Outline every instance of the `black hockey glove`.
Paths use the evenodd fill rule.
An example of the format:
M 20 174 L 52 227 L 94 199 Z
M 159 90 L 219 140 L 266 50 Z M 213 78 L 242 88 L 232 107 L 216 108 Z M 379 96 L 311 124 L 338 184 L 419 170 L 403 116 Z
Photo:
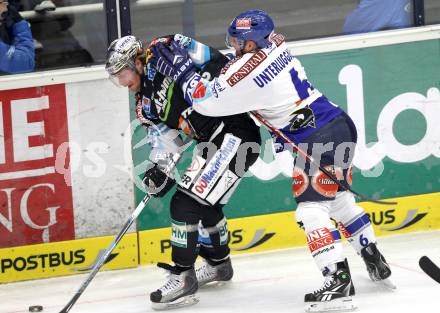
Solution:
M 170 48 L 159 42 L 153 49 L 153 53 L 157 60 L 156 67 L 159 72 L 164 75 L 172 77 L 175 82 L 180 86 L 188 80 L 195 72 L 195 70 L 193 62 L 189 56 L 188 51 L 177 43 L 173 41 L 170 46 Z
M 175 182 L 175 180 L 169 177 L 159 168 L 158 164 L 154 164 L 155 165 L 147 169 L 144 175 L 143 182 L 147 189 L 148 193 L 155 197 L 161 197 L 165 195 L 173 186 Z

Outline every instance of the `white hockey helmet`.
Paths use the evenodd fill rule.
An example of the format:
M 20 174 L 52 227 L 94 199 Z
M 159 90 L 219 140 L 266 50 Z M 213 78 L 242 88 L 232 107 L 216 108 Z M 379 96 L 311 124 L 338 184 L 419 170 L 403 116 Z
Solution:
M 111 76 L 115 75 L 123 69 L 128 67 L 136 72 L 135 59 L 138 51 L 142 49 L 142 43 L 133 36 L 124 36 L 124 37 L 114 40 L 110 45 L 107 51 L 107 55 L 105 68 L 109 75 Z

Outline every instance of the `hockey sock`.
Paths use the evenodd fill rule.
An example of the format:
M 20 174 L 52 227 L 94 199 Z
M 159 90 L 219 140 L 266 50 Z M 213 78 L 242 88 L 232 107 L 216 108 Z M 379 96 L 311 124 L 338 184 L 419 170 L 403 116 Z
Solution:
M 375 243 L 376 241 L 374 230 L 366 213 L 362 213 L 351 220 L 345 223 L 341 222 L 337 223 L 339 228 L 347 240 L 356 251 L 359 255 L 363 248 L 368 246 L 369 243 Z

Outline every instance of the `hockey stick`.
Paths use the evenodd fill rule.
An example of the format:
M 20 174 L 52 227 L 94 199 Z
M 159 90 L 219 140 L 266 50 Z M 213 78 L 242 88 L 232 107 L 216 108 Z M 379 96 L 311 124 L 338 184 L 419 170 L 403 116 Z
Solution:
M 96 275 L 104 264 L 107 259 L 128 230 L 132 224 L 143 210 L 148 202 L 152 198 L 151 194 L 147 193 L 130 216 L 124 225 L 122 229 L 115 237 L 108 248 L 105 251 L 94 264 L 92 269 L 88 276 L 81 285 L 70 301 L 66 305 L 59 313 L 66 313 L 70 311 L 73 306 Z M 177 162 L 180 156 L 176 154 L 174 158 L 170 161 L 172 162 L 166 172 L 168 174 L 174 169 Z
M 110 245 L 101 256 L 95 264 L 92 269 L 88 276 L 79 288 L 72 298 L 67 304 L 59 313 L 65 313 L 69 312 L 72 307 L 76 302 L 98 272 L 114 249 L 125 234 L 131 225 L 142 211 L 151 198 L 152 196 L 148 192 L 138 205 L 134 211 L 130 216 L 122 229 L 114 239 Z
M 422 270 L 430 277 L 437 282 L 440 283 L 440 268 L 430 259 L 426 256 L 422 256 L 419 261 L 419 265 Z
M 319 168 L 322 172 L 341 188 L 346 191 L 349 191 L 359 198 L 365 201 L 381 204 L 388 205 L 393 205 L 398 203 L 392 202 L 371 199 L 364 196 L 352 190 L 350 186 L 343 184 L 334 176 L 330 172 L 324 168 L 317 162 L 315 161 L 313 157 L 309 155 L 301 149 L 291 140 L 287 136 L 272 125 L 257 112 L 250 112 L 256 119 L 264 125 L 272 132 L 283 139 L 287 143 L 291 145 L 294 151 L 301 155 L 303 158 Z

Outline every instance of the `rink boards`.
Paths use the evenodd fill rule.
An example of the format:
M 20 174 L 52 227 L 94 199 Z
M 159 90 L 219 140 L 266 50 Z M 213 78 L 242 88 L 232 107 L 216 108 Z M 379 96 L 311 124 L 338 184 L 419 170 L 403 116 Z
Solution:
M 106 249 L 113 238 L 112 236 L 101 237 L 19 247 L 13 248 L 0 249 L 0 283 L 83 273 L 92 267 L 100 252 Z M 306 240 L 303 231 L 296 225 L 294 211 L 233 219 L 229 220 L 230 246 L 233 254 L 248 253 L 273 250 L 306 245 Z M 440 193 L 430 194 L 389 199 L 399 202 L 395 205 L 380 205 L 373 203 L 358 203 L 367 211 L 374 226 L 377 236 L 382 236 L 428 230 L 440 229 Z M 170 227 L 127 234 L 111 255 L 103 270 L 133 267 L 160 262 L 170 262 L 171 256 Z
M 280 213 L 233 219 L 229 220 L 230 246 L 233 254 L 245 253 L 287 248 L 306 245 L 306 239 L 303 231 L 297 224 L 295 218 L 295 212 Z M 359 203 L 369 215 L 377 236 L 381 236 L 418 231 L 440 229 L 440 193 L 431 194 L 398 198 L 387 200 L 396 201 L 397 205 L 380 205 L 373 203 Z M 170 240 L 171 228 L 162 228 L 155 230 L 139 231 L 140 264 L 150 264 L 158 262 L 169 262 L 171 258 Z

